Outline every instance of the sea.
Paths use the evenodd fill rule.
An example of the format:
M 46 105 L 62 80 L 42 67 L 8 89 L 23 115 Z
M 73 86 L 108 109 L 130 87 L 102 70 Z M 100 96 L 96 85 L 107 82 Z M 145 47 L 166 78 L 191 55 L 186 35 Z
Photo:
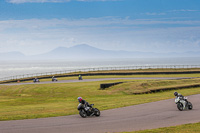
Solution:
M 200 58 L 198 57 L 186 57 L 184 58 L 137 58 L 117 59 L 108 59 L 88 60 L 78 60 L 74 61 L 64 60 L 38 60 L 29 61 L 31 60 L 21 61 L 0 61 L 0 77 L 1 79 L 7 77 L 19 75 L 50 72 L 61 71 L 73 70 L 78 69 L 93 68 L 112 67 L 116 67 L 137 66 L 156 66 L 161 65 L 159 66 L 178 65 L 199 65 L 200 67 Z

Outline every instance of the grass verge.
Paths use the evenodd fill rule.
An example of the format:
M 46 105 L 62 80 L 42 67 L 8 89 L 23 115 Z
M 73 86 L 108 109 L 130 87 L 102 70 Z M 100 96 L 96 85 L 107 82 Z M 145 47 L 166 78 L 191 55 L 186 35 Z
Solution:
M 147 130 L 138 131 L 128 132 L 121 132 L 124 133 L 199 133 L 200 131 L 200 121 L 199 123 L 187 124 L 176 126 L 174 126 L 162 128 Z
M 200 78 L 196 78 L 194 79 L 187 79 L 169 80 L 156 80 L 136 81 L 128 81 L 121 84 L 115 85 L 114 87 L 110 87 L 109 90 L 118 91 L 125 92 L 123 93 L 130 94 L 138 94 L 149 93 L 168 90 L 173 90 L 179 88 L 189 88 L 200 87 Z

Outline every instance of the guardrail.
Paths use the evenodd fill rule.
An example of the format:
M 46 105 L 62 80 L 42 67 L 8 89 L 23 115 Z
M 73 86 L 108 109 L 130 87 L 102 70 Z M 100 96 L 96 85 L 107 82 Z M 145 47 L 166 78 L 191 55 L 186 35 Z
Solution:
M 185 69 L 194 68 L 200 68 L 200 65 L 153 65 L 151 66 L 131 66 L 115 67 L 105 67 L 89 68 L 81 69 L 67 70 L 61 71 L 49 72 L 39 73 L 27 74 L 11 76 L 2 78 L 0 78 L 0 81 L 15 80 L 17 80 L 25 78 L 35 77 L 51 75 L 54 76 L 52 75 L 64 74 L 76 72 L 83 72 L 100 71 L 117 70 L 129 70 L 146 69 L 174 69 L 187 68 Z

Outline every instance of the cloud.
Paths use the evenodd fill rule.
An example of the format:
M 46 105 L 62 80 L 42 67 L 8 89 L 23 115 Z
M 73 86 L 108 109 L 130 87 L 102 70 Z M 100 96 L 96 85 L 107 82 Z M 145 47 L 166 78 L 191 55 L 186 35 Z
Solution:
M 156 16 L 163 15 L 167 15 L 167 13 L 178 12 L 199 12 L 200 10 L 196 10 L 186 9 L 183 9 L 179 10 L 172 10 L 164 12 L 159 12 L 161 13 L 157 12 L 153 12 L 141 13 L 143 15 Z
M 173 51 L 196 50 L 200 48 L 199 37 L 200 39 L 200 21 L 172 21 L 148 19 L 139 19 L 133 20 L 128 17 L 123 18 L 115 17 L 103 17 L 101 18 L 77 19 L 78 20 L 64 19 L 41 19 L 13 20 L 8 20 L 0 21 L 0 52 L 16 51 L 20 51 L 26 54 L 37 54 L 47 52 L 55 48 L 60 46 L 69 47 L 73 46 L 77 44 L 88 44 L 92 46 L 104 49 L 120 50 L 139 51 L 164 51 L 168 52 Z M 161 26 L 151 26 L 157 24 L 161 24 Z M 172 25 L 176 23 L 176 26 Z
M 68 2 L 71 0 L 7 0 L 8 3 L 18 4 L 23 3 L 47 3 L 45 2 L 52 3 L 59 3 Z
M 0 21 L 0 31 L 7 29 L 17 30 L 19 29 L 23 30 L 24 29 L 32 29 L 39 30 L 37 29 L 60 28 L 80 28 L 89 27 L 91 28 L 106 27 L 110 28 L 115 27 L 141 27 L 141 29 L 144 25 L 146 28 L 152 28 L 151 25 L 155 25 L 155 24 L 159 25 L 163 25 L 164 29 L 166 27 L 175 27 L 172 25 L 191 26 L 200 26 L 200 21 L 196 20 L 197 21 L 187 20 L 178 20 L 164 19 L 166 20 L 158 19 L 129 19 L 129 17 L 122 18 L 118 17 L 113 17 L 111 16 L 109 17 L 90 18 L 84 19 L 36 19 L 16 20 L 8 20 Z
M 196 10 L 186 9 L 183 9 L 179 10 L 172 10 L 167 12 L 198 12 L 200 10 Z
M 166 15 L 166 13 L 151 13 L 147 12 L 147 13 L 144 14 L 147 15 L 154 15 L 152 16 L 159 15 Z
M 124 1 L 122 0 L 76 0 L 76 1 L 89 2 L 102 1 L 102 2 L 109 1 Z
M 73 1 L 88 2 L 103 1 L 101 2 L 110 1 L 122 1 L 120 0 L 7 0 L 8 3 L 18 4 L 25 3 L 63 3 Z
M 190 13 L 195 12 L 199 12 L 200 10 L 196 10 L 186 9 L 183 9 L 179 10 L 173 10 L 162 12 L 151 12 L 141 13 L 141 15 L 154 16 L 168 15 L 170 13 L 175 13 L 182 12 L 183 13 L 188 12 L 192 12 Z

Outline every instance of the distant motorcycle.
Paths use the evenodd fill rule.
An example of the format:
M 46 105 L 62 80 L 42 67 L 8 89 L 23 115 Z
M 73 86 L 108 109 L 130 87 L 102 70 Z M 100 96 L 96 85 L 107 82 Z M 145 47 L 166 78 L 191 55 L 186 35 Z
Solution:
M 79 79 L 77 80 L 82 80 L 82 76 L 77 78 Z
M 192 110 L 193 106 L 192 103 L 187 100 L 187 97 L 184 97 L 183 99 L 179 97 L 176 97 L 175 100 L 176 105 L 177 103 L 177 108 L 181 111 L 185 110 L 186 109 Z
M 40 82 L 39 79 L 35 78 L 33 80 L 34 83 L 39 82 Z
M 52 78 L 52 82 L 57 81 L 59 81 L 55 78 Z
M 98 117 L 99 115 L 100 117 L 100 112 L 97 108 L 93 108 L 94 104 L 92 104 L 85 108 L 83 104 L 81 103 L 80 102 L 77 108 L 79 111 L 80 116 L 84 118 L 88 116 L 94 116 L 94 115 Z

